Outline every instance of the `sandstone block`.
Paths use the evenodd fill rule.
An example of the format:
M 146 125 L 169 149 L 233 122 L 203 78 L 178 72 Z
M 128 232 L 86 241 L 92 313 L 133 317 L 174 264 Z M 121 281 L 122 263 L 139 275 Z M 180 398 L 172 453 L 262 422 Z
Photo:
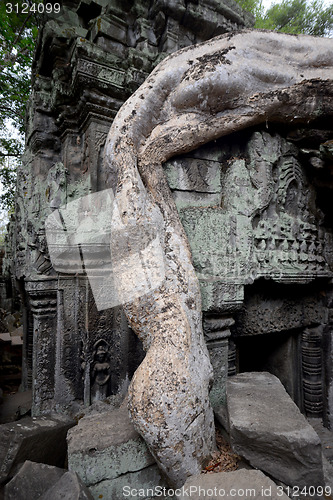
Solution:
M 89 490 L 83 483 L 79 477 L 75 473 L 71 472 L 67 472 L 62 475 L 60 479 L 39 498 L 39 500 L 92 500 L 93 497 Z
M 127 409 L 125 406 L 116 410 L 82 418 L 77 426 L 68 432 L 68 458 L 69 470 L 77 472 L 87 486 L 104 481 L 114 479 L 129 472 L 135 472 L 155 464 L 154 460 L 141 436 L 136 432 L 129 418 Z
M 179 499 L 184 499 L 189 497 L 193 500 L 198 500 L 206 496 L 213 500 L 230 497 L 235 499 L 248 498 L 252 500 L 270 499 L 271 500 L 286 500 L 289 498 L 283 491 L 281 486 L 278 486 L 262 472 L 257 470 L 248 470 L 242 469 L 231 472 L 223 472 L 211 474 L 203 474 L 189 478 L 186 482 L 184 486 L 176 496 Z
M 57 466 L 63 466 L 67 454 L 66 436 L 68 429 L 74 425 L 74 422 L 70 419 L 63 417 L 52 418 L 46 417 L 35 418 L 27 417 L 15 422 L 0 425 L 1 438 L 0 443 L 0 484 L 15 475 L 18 466 L 27 460 Z
M 262 470 L 278 480 L 290 486 L 324 486 L 321 443 L 319 437 L 287 393 L 278 378 L 269 373 L 240 373 L 227 381 L 227 403 L 231 443 L 234 451 L 248 460 L 252 466 Z
M 50 486 L 56 483 L 64 474 L 65 470 L 60 468 L 43 464 L 26 461 L 22 466 L 17 473 L 5 487 L 5 500 L 29 500 L 38 499 L 42 495 L 49 490 Z M 48 498 L 53 500 L 53 497 L 48 496 Z
M 120 500 L 124 500 L 124 498 L 133 498 L 137 497 L 143 499 L 151 499 L 153 492 L 159 492 L 158 487 L 169 489 L 167 485 L 161 477 L 161 474 L 156 464 L 155 464 L 138 471 L 125 474 L 111 480 L 105 480 L 95 485 L 90 486 L 90 490 L 93 496 L 93 498 L 97 500 L 101 498 L 105 499 Z

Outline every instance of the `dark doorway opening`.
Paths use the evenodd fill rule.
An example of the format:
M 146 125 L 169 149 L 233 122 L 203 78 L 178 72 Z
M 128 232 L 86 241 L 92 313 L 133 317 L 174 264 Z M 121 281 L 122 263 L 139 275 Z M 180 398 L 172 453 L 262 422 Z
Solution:
M 237 372 L 263 371 L 267 371 L 278 377 L 290 396 L 303 412 L 301 365 L 300 342 L 300 330 L 292 331 L 246 336 L 241 336 L 235 339 L 237 358 Z

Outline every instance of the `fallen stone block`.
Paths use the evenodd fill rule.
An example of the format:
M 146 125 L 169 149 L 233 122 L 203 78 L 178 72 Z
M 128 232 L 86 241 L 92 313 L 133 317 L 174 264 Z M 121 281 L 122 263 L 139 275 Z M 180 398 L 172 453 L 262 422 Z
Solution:
M 243 469 L 230 472 L 222 472 L 210 474 L 203 474 L 196 476 L 190 477 L 179 491 L 176 491 L 176 498 L 180 500 L 190 498 L 193 500 L 200 500 L 207 497 L 211 500 L 219 500 L 225 498 L 260 500 L 288 500 L 289 498 L 283 491 L 282 486 L 277 486 L 273 481 L 260 471 Z
M 274 478 L 290 486 L 324 486 L 321 443 L 319 437 L 287 393 L 278 378 L 269 373 L 250 372 L 238 374 L 227 381 L 227 405 L 231 444 L 234 451 L 249 461 L 252 466 L 262 470 Z
M 41 496 L 38 500 L 93 500 L 93 497 L 89 490 L 83 483 L 76 473 L 72 472 L 65 472 L 58 481 Z M 108 497 L 102 497 L 106 499 Z
M 125 406 L 113 411 L 85 417 L 80 420 L 77 426 L 68 432 L 68 466 L 71 471 L 75 471 L 87 486 L 103 481 L 114 479 L 129 472 L 135 472 L 155 464 L 155 461 L 142 437 L 136 432 L 129 418 L 127 409 Z
M 5 487 L 5 500 L 31 500 L 38 499 L 42 495 L 49 490 L 50 486 L 54 484 L 62 477 L 66 470 L 60 468 L 30 461 L 26 461 L 21 467 L 17 473 Z M 49 500 L 54 498 L 49 496 Z
M 75 471 L 89 488 L 95 499 L 102 498 L 116 500 L 124 500 L 124 487 L 141 491 L 158 486 L 168 486 L 162 477 L 159 469 L 144 440 L 135 430 L 130 420 L 126 406 L 122 406 L 118 409 L 98 414 L 87 416 L 81 419 L 76 427 L 70 430 L 68 434 L 68 466 L 71 471 Z
M 32 401 L 32 390 L 28 390 L 23 392 L 16 392 L 15 394 L 5 395 L 3 403 L 0 407 L 0 424 L 3 424 L 16 421 L 25 416 L 29 416 L 31 411 Z
M 168 498 L 160 495 L 160 488 L 165 487 L 168 491 L 168 486 L 162 478 L 159 470 L 157 464 L 155 464 L 138 471 L 125 474 L 111 480 L 105 480 L 95 485 L 89 487 L 94 499 L 104 498 L 102 499 L 122 500 L 129 498 L 151 499 L 156 492 L 158 498 Z
M 0 333 L 0 340 L 4 342 L 11 342 L 11 337 L 9 332 L 3 332 L 5 333 Z
M 13 477 L 19 465 L 28 460 L 35 462 L 62 467 L 65 461 L 67 452 L 66 436 L 68 431 L 75 423 L 69 418 L 60 416 L 56 418 L 44 417 L 26 417 L 16 422 L 7 423 L 0 426 L 0 432 L 1 436 L 0 445 L 0 484 Z

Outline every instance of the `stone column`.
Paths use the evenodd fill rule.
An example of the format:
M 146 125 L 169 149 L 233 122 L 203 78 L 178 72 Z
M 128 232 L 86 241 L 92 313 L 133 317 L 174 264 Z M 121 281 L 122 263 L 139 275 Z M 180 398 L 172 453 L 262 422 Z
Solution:
M 210 399 L 212 407 L 215 409 L 225 405 L 226 401 L 226 382 L 228 374 L 228 348 L 229 338 L 231 335 L 230 328 L 234 323 L 232 316 L 205 316 L 203 326 L 205 338 L 214 372 L 214 380 L 212 388 L 210 392 Z
M 327 303 L 328 311 L 327 324 L 324 330 L 323 341 L 324 364 L 325 376 L 325 384 L 324 407 L 323 421 L 325 426 L 332 430 L 333 428 L 333 289 L 332 287 L 333 283 L 331 279 L 329 290 L 327 296 Z
M 322 336 L 322 327 L 320 326 L 313 328 L 307 328 L 302 334 L 301 342 L 302 362 L 303 394 L 303 402 L 306 415 L 313 417 L 317 417 L 322 416 L 323 410 L 323 400 L 322 353 L 322 348 L 321 344 Z
M 32 389 L 33 395 L 32 414 L 35 416 L 41 414 L 51 412 L 54 395 L 56 343 L 57 311 L 57 298 L 56 283 L 53 279 L 48 281 L 30 282 L 26 284 L 31 309 L 33 317 L 33 334 L 34 338 L 33 345 L 33 380 Z

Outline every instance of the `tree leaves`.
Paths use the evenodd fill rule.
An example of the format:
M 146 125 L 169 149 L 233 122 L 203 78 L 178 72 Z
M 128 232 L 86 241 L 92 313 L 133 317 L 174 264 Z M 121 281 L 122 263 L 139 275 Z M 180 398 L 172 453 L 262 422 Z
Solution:
M 261 0 L 237 0 L 242 7 L 255 15 L 256 19 L 255 28 L 264 29 L 294 34 L 307 34 L 317 36 L 330 36 L 333 32 L 333 4 L 325 8 L 323 0 L 313 0 L 309 2 L 306 0 L 283 0 L 278 3 L 274 3 L 269 9 L 265 11 Z
M 325 8 L 322 0 L 315 0 L 308 4 L 306 0 L 283 0 L 280 4 L 275 4 L 268 10 L 261 20 L 258 20 L 258 27 L 288 33 L 292 33 L 297 34 L 301 33 L 318 36 L 328 36 L 333 27 L 333 6 Z
M 5 189 L 0 198 L 0 206 L 9 209 L 14 205 L 15 174 L 19 160 L 24 148 L 25 114 L 26 103 L 30 94 L 31 80 L 31 68 L 38 31 L 39 19 L 34 12 L 22 13 L 22 3 L 32 4 L 31 0 L 14 0 L 7 0 L 0 3 L 0 179 Z M 17 9 L 9 9 L 8 4 L 14 5 L 19 4 Z

